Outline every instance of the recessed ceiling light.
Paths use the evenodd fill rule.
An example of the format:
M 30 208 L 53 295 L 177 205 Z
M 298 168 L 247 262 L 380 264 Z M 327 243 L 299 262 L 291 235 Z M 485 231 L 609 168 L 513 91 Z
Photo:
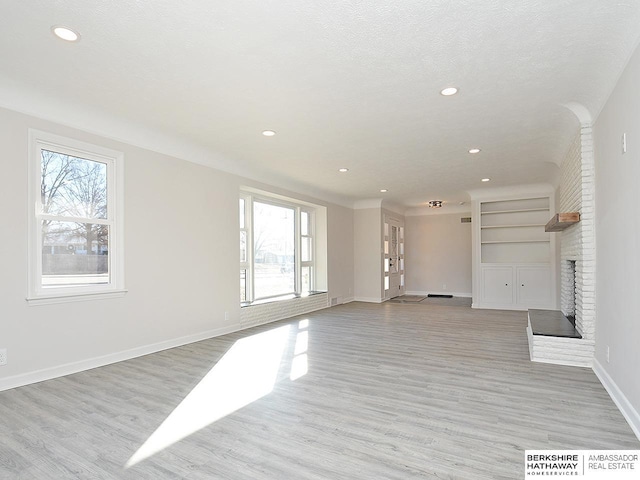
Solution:
M 385 189 L 381 189 L 380 191 L 381 193 L 385 193 L 389 190 Z
M 467 151 L 471 154 L 475 154 L 480 152 L 482 150 L 478 148 L 472 148 Z
M 448 96 L 455 95 L 458 91 L 459 90 L 455 87 L 447 87 L 443 89 L 442 89 L 440 93 L 444 96 Z
M 483 182 L 489 182 L 490 180 L 490 178 L 484 178 L 480 180 Z
M 340 172 L 344 173 L 349 171 L 349 169 L 347 168 L 340 168 L 339 171 Z
M 53 34 L 59 38 L 66 41 L 73 42 L 80 40 L 80 35 L 78 33 L 67 27 L 61 26 L 53 26 L 52 29 Z
M 262 133 L 263 136 L 270 137 L 274 136 L 276 133 L 275 131 L 271 130 L 264 130 Z

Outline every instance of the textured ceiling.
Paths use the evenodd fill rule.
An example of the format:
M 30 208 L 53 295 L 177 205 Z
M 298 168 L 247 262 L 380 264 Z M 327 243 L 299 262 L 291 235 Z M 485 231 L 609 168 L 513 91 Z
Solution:
M 451 206 L 467 200 L 467 190 L 553 181 L 560 161 L 578 127 L 577 118 L 561 105 L 575 101 L 597 115 L 635 47 L 640 33 L 640 2 L 598 0 L 488 1 L 472 0 L 343 2 L 296 0 L 182 0 L 127 1 L 45 0 L 7 1 L 0 3 L 0 103 L 14 109 L 17 97 L 33 103 L 18 108 L 33 114 L 46 104 L 57 105 L 60 122 L 106 132 L 107 120 L 127 126 L 110 136 L 138 143 L 160 150 L 268 182 L 344 202 L 380 197 L 379 189 L 388 188 L 385 198 L 409 208 L 437 198 Z M 49 28 L 62 23 L 82 33 L 81 41 L 71 45 L 55 38 Z M 439 95 L 441 87 L 456 85 L 461 91 L 451 98 Z M 267 128 L 277 131 L 276 137 L 266 138 L 259 133 Z M 475 156 L 466 152 L 475 145 L 483 150 Z M 169 140 L 181 148 L 162 148 Z M 346 175 L 336 172 L 341 166 L 351 169 Z M 488 185 L 479 181 L 490 176 Z

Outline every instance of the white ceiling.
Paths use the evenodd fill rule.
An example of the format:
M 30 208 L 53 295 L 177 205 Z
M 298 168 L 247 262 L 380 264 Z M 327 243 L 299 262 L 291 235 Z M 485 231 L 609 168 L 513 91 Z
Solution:
M 553 181 L 561 159 L 578 127 L 578 120 L 563 104 L 576 101 L 597 116 L 640 37 L 640 2 L 636 0 L 429 0 L 346 2 L 295 0 L 156 0 L 152 1 L 2 0 L 0 12 L 0 105 L 37 114 L 47 106 L 57 109 L 57 120 L 227 170 L 344 203 L 380 197 L 379 189 L 387 187 L 386 199 L 411 208 L 433 199 L 445 200 L 445 208 L 467 200 L 469 190 Z M 68 44 L 51 35 L 51 25 L 68 25 L 82 34 L 81 42 Z M 451 84 L 461 89 L 455 97 L 443 97 L 438 91 Z M 275 138 L 262 137 L 264 129 L 276 130 Z M 467 149 L 478 146 L 483 152 L 469 155 Z M 346 175 L 337 172 L 341 166 L 351 169 Z M 108 132 L 107 124 L 121 126 Z

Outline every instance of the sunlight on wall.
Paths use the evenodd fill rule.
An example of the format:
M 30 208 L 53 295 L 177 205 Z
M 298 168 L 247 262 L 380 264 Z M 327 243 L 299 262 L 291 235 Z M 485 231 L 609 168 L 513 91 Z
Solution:
M 220 360 L 183 400 L 129 460 L 126 465 L 127 469 L 132 466 L 207 426 L 268 394 L 273 390 L 291 327 L 287 325 L 238 340 Z

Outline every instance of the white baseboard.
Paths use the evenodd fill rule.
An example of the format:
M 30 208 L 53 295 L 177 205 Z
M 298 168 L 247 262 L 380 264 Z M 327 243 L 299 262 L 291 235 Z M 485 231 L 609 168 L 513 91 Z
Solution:
M 472 298 L 472 293 L 451 292 L 419 291 L 406 291 L 405 294 L 408 295 L 417 295 L 426 296 L 430 294 L 441 295 L 451 295 L 455 297 L 459 297 Z
M 477 309 L 505 310 L 518 311 L 528 311 L 529 308 L 520 306 L 517 306 L 513 304 L 489 304 L 477 302 L 472 304 L 472 308 Z M 544 308 L 542 307 L 534 307 L 537 308 Z
M 593 370 L 608 393 L 627 421 L 637 438 L 640 440 L 640 414 L 633 406 L 599 362 L 594 357 L 593 364 Z
M 127 360 L 168 349 L 235 332 L 243 328 L 239 325 L 233 325 L 173 339 L 101 356 L 48 368 L 0 379 L 0 391 L 11 389 L 60 377 Z
M 385 301 L 385 299 L 383 298 L 369 297 L 356 297 L 358 296 L 354 297 L 353 301 L 363 302 L 372 303 L 381 303 Z
M 354 301 L 355 301 L 355 297 L 351 296 L 352 297 L 346 297 L 341 300 L 341 304 L 345 304 L 350 303 Z

